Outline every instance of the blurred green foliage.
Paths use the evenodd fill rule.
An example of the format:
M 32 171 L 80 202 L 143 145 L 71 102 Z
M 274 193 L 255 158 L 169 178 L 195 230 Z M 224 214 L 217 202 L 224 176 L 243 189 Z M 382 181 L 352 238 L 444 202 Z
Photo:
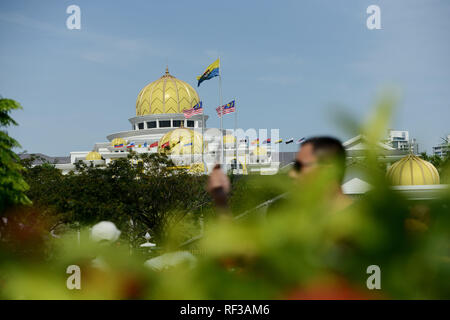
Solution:
M 409 200 L 391 189 L 379 167 L 376 154 L 369 150 L 365 167 L 373 189 L 347 207 L 339 206 L 333 197 L 335 176 L 332 167 L 318 171 L 310 180 L 294 181 L 286 175 L 234 177 L 230 210 L 235 217 L 247 211 L 240 219 L 209 219 L 202 239 L 182 248 L 197 253 L 197 265 L 192 268 L 185 263 L 159 272 L 146 267 L 144 261 L 161 253 L 173 251 L 180 242 L 179 236 L 189 229 L 189 219 L 181 219 L 174 231 L 165 234 L 170 245 L 153 252 L 144 249 L 130 248 L 126 221 L 130 218 L 150 224 L 146 219 L 162 213 L 181 217 L 195 211 L 195 205 L 210 201 L 204 192 L 205 177 L 188 175 L 182 172 L 168 174 L 157 169 L 169 165 L 166 158 L 148 158 L 130 167 L 124 159 L 103 170 L 79 164 L 80 173 L 63 177 L 46 165 L 27 174 L 49 177 L 32 197 L 46 199 L 40 206 L 49 207 L 87 225 L 99 218 L 110 217 L 121 226 L 124 236 L 117 243 L 101 244 L 91 242 L 88 228 L 82 228 L 79 241 L 75 230 L 68 228 L 59 239 L 49 236 L 48 227 L 56 216 L 39 209 L 25 215 L 15 212 L 1 231 L 7 241 L 2 241 L 0 249 L 0 298 L 13 299 L 307 299 L 311 298 L 372 299 L 448 299 L 450 295 L 450 195 L 449 189 L 438 199 L 423 201 Z M 373 146 L 384 132 L 393 109 L 394 99 L 384 97 L 367 123 L 361 127 Z M 78 265 L 81 269 L 81 290 L 67 290 L 68 265 Z M 366 285 L 369 265 L 378 265 L 381 271 L 381 290 L 369 290 Z M 283 198 L 269 206 L 269 211 L 248 209 L 281 194 Z M 64 195 L 66 199 L 45 198 L 42 194 L 55 192 Z M 144 173 L 142 166 L 152 166 L 153 173 Z M 191 203 L 186 193 L 193 197 L 201 196 Z M 95 265 L 94 259 L 102 261 L 101 266 Z M 34 218 L 32 225 L 23 225 Z

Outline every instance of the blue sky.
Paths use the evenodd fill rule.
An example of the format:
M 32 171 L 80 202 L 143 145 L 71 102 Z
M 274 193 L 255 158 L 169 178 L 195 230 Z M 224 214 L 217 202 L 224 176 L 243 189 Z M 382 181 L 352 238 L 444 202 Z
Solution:
M 450 1 L 426 0 L 382 1 L 378 0 L 226 1 L 20 1 L 0 1 L 0 95 L 20 101 L 25 109 L 12 114 L 21 126 L 8 130 L 28 152 L 40 152 L 50 155 L 67 155 L 70 151 L 91 149 L 95 142 L 106 141 L 107 134 L 130 129 L 128 118 L 134 116 L 136 98 L 141 88 L 163 75 L 167 61 L 172 74 L 196 87 L 195 77 L 220 54 L 222 65 L 224 103 L 235 98 L 239 109 L 239 126 L 243 128 L 280 128 L 282 138 L 297 138 L 319 134 L 331 134 L 345 140 L 351 135 L 336 124 L 333 111 L 345 109 L 361 120 L 366 117 L 378 93 L 388 85 L 400 89 L 401 97 L 391 128 L 410 130 L 410 135 L 417 138 L 422 150 L 431 151 L 431 146 L 440 142 L 440 137 L 450 133 L 450 41 Z M 208 127 L 220 126 L 214 110 L 218 103 L 218 89 L 217 78 L 202 84 L 198 91 L 210 118 Z M 366 26 L 366 8 L 372 4 L 380 5 L 382 30 L 368 30 Z M 81 7 L 81 30 L 68 30 L 65 25 L 67 17 L 66 8 L 73 3 Z M 233 127 L 233 117 L 229 116 L 224 122 L 226 127 Z M 295 146 L 284 146 L 285 150 L 294 150 Z

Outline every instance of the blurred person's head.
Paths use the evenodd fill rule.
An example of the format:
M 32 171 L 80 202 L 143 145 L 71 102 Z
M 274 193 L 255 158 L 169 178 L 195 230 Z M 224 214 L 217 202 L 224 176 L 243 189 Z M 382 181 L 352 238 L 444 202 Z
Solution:
M 342 144 L 338 139 L 332 137 L 328 137 L 313 137 L 306 140 L 302 143 L 301 147 L 296 156 L 293 168 L 290 175 L 296 178 L 302 178 L 315 173 L 326 168 L 332 169 L 335 174 L 336 182 L 340 185 L 343 181 L 346 163 L 346 152 Z

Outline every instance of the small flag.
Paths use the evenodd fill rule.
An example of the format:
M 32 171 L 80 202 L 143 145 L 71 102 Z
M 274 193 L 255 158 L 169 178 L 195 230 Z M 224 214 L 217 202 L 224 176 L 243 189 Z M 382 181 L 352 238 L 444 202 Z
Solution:
M 139 143 L 138 148 L 141 148 L 141 144 L 140 145 Z
M 127 148 L 131 148 L 135 147 L 135 143 L 133 142 L 129 143 L 129 145 L 128 143 Z
M 158 141 L 155 142 L 151 144 L 150 144 L 149 148 L 157 147 L 158 145 Z
M 288 140 L 284 143 L 286 144 L 289 144 L 294 142 L 294 139 L 292 138 Z
M 255 144 L 259 144 L 259 138 L 257 139 L 252 141 L 251 144 L 254 145 Z
M 220 59 L 217 59 L 216 61 L 209 65 L 202 75 L 201 76 L 197 76 L 198 84 L 199 87 L 200 85 L 203 81 L 211 79 L 214 77 L 219 76 Z
M 148 145 L 146 141 L 144 144 L 144 148 L 146 148 Z
M 278 139 L 280 140 L 275 141 L 275 144 L 278 144 L 284 141 L 282 139 Z
M 166 142 L 160 146 L 164 149 L 167 148 L 170 148 L 169 143 L 169 141 Z
M 303 138 L 299 139 L 296 143 L 296 144 L 300 144 L 304 142 L 306 140 L 304 136 Z
M 114 145 L 114 148 L 119 148 L 123 147 L 123 142 L 122 144 L 116 145 Z
M 195 106 L 190 109 L 186 110 L 183 110 L 184 116 L 189 119 L 191 117 L 194 115 L 201 114 L 203 114 L 203 110 L 202 103 L 200 100 L 200 102 L 195 105 Z
M 235 100 L 232 101 L 225 105 L 217 107 L 216 110 L 217 113 L 220 118 L 223 115 L 230 113 L 235 112 Z
M 271 138 L 269 138 L 265 140 L 261 143 L 266 144 L 271 144 Z

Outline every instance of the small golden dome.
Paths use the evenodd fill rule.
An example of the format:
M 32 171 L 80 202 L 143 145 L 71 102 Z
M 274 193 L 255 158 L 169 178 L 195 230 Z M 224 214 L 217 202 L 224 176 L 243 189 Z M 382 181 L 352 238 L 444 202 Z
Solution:
M 393 185 L 426 185 L 439 184 L 439 176 L 438 172 L 434 166 L 429 162 L 422 159 L 412 154 L 410 154 L 396 162 L 388 169 L 387 173 L 387 177 Z
M 175 155 L 182 154 L 202 154 L 202 149 L 203 143 L 201 134 L 193 130 L 186 128 L 177 128 L 167 133 L 160 139 L 158 147 L 158 152 L 163 153 Z
M 96 151 L 92 151 L 87 154 L 85 159 L 88 160 L 92 161 L 93 160 L 102 160 L 102 156 L 97 152 Z
M 198 95 L 194 88 L 187 83 L 172 76 L 166 67 L 166 73 L 159 79 L 149 84 L 142 89 L 137 97 L 136 106 L 136 116 L 140 116 L 144 115 L 153 114 L 182 113 L 185 110 L 189 109 L 196 105 L 200 100 Z
M 121 138 L 116 138 L 112 140 L 111 145 L 114 147 L 122 145 L 124 147 L 125 147 L 127 143 L 126 140 L 125 140 Z

